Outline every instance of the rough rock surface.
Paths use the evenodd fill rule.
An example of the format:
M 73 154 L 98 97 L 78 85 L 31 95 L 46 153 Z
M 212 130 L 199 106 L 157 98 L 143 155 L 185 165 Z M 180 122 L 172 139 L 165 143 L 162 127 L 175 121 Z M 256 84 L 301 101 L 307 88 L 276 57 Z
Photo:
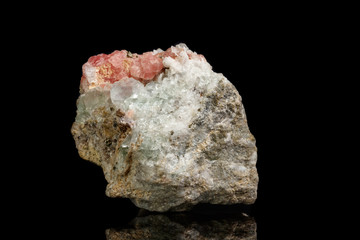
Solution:
M 254 219 L 245 215 L 236 218 L 214 219 L 209 220 L 197 219 L 190 219 L 185 215 L 178 214 L 174 216 L 153 215 L 135 218 L 127 228 L 118 229 L 112 228 L 106 230 L 106 239 L 111 240 L 136 240 L 145 239 L 152 240 L 171 239 L 204 240 L 253 240 L 257 240 L 256 228 L 256 224 Z
M 190 208 L 197 203 L 232 204 L 238 203 L 251 204 L 256 200 L 258 179 L 256 167 L 257 155 L 255 140 L 248 127 L 245 113 L 240 96 L 236 89 L 223 75 L 214 72 L 203 56 L 190 51 L 183 43 L 165 51 L 159 50 L 138 55 L 124 51 L 116 51 L 109 55 L 102 54 L 91 58 L 83 67 L 83 75 L 80 86 L 80 96 L 77 102 L 77 116 L 71 130 L 81 157 L 102 167 L 108 184 L 106 191 L 106 196 L 130 198 L 139 207 L 154 211 L 182 211 Z M 116 54 L 120 55 L 113 59 Z

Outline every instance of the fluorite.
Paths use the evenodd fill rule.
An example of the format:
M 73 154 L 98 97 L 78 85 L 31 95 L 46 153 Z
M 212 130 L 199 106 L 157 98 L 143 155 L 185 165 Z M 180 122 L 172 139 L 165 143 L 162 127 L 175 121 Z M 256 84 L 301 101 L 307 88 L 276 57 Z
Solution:
M 81 157 L 102 166 L 107 183 L 106 196 L 130 198 L 139 207 L 154 211 L 179 211 L 186 210 L 199 203 L 226 204 L 244 203 L 250 204 L 255 202 L 257 194 L 258 175 L 256 170 L 257 152 L 255 140 L 248 127 L 245 113 L 240 96 L 235 87 L 221 74 L 213 72 L 210 65 L 203 56 L 189 50 L 185 44 L 179 44 L 164 51 L 160 49 L 138 55 L 124 50 L 92 57 L 83 66 L 83 74 L 80 86 L 80 94 L 77 104 L 77 115 L 71 130 Z

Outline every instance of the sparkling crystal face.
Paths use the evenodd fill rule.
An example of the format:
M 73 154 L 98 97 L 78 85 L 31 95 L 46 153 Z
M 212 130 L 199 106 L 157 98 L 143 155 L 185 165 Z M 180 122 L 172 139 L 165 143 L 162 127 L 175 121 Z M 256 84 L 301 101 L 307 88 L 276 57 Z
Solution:
M 178 45 L 176 48 L 172 47 L 165 51 L 160 49 L 150 52 L 146 52 L 142 54 L 133 54 L 125 50 L 118 51 L 117 50 L 110 54 L 100 54 L 89 58 L 88 62 L 83 65 L 83 76 L 81 82 L 81 91 L 85 92 L 90 89 L 94 88 L 98 86 L 104 87 L 107 83 L 113 83 L 128 78 L 133 78 L 145 84 L 149 83 L 151 81 L 164 70 L 163 59 L 167 57 L 175 58 L 183 52 L 188 55 L 189 58 L 197 58 L 205 60 L 204 56 L 189 51 L 185 45 Z

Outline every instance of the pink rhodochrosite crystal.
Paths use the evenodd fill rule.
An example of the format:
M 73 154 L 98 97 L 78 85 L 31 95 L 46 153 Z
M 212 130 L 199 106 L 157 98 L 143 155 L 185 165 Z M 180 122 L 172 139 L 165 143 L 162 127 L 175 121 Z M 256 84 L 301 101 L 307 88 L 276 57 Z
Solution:
M 133 60 L 130 69 L 130 76 L 145 83 L 146 83 L 152 79 L 158 74 L 162 71 L 163 67 L 164 67 L 162 61 L 163 61 L 160 54 L 155 54 L 155 55 L 151 52 L 147 52 L 141 55 L 134 55 L 136 56 Z
M 83 65 L 83 74 L 80 87 L 82 93 L 87 91 L 87 90 L 98 86 L 103 87 L 108 83 L 113 83 L 126 78 L 133 78 L 145 84 L 146 84 L 153 80 L 158 74 L 162 72 L 164 68 L 163 61 L 165 57 L 177 58 L 181 53 L 185 51 L 184 48 L 178 47 L 172 47 L 165 51 L 157 50 L 150 52 L 146 52 L 142 54 L 133 54 L 125 50 L 116 50 L 110 54 L 100 54 L 89 58 L 88 62 Z M 206 61 L 204 57 L 193 52 L 185 52 L 190 59 L 201 59 Z

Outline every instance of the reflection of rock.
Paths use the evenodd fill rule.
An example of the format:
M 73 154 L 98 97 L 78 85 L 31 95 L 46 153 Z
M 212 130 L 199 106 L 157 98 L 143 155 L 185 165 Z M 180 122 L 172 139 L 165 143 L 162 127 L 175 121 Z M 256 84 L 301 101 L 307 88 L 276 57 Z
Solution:
M 135 218 L 131 223 L 128 228 L 118 229 L 106 229 L 106 236 L 108 240 L 146 240 L 163 240 L 168 239 L 205 240 L 210 239 L 215 240 L 238 240 L 242 239 L 251 240 L 256 239 L 256 223 L 254 219 L 244 214 L 236 217 L 226 218 L 205 219 L 189 217 L 187 214 L 176 214 L 174 215 L 153 215 Z

